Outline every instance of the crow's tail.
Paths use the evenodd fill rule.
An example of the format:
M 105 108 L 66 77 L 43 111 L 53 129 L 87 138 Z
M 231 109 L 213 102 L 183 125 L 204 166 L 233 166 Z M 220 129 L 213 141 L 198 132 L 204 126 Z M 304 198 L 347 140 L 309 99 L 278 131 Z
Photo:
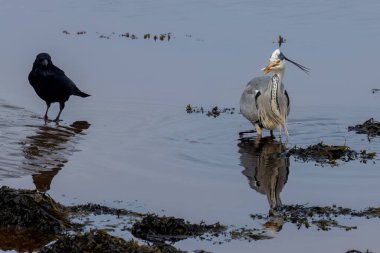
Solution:
M 83 92 L 79 90 L 75 91 L 73 95 L 79 96 L 82 97 L 86 97 L 90 96 L 90 95 Z

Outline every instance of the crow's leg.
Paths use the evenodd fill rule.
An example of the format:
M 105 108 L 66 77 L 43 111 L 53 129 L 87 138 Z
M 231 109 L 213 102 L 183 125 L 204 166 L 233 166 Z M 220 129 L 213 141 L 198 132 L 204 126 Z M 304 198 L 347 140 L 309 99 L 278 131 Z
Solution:
M 46 102 L 47 106 L 47 108 L 44 116 L 44 120 L 47 121 L 48 120 L 48 116 L 47 116 L 49 108 L 50 108 L 51 103 L 50 102 Z
M 65 103 L 63 102 L 58 103 L 60 104 L 60 110 L 55 120 L 53 121 L 58 122 L 59 122 L 59 118 L 61 114 L 61 113 L 63 110 L 65 106 Z

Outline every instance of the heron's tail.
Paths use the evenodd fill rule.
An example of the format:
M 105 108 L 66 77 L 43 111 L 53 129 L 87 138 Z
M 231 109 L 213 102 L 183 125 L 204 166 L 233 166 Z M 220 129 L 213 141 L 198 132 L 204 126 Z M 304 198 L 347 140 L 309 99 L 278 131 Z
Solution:
M 86 97 L 90 96 L 90 95 L 79 90 L 78 90 L 76 91 L 75 91 L 73 95 L 79 96 L 82 97 Z

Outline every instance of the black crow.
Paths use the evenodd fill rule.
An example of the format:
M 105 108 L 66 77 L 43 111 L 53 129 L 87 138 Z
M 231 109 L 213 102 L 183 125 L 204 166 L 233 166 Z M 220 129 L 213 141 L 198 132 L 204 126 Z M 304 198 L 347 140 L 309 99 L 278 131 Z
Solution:
M 35 62 L 34 60 L 32 71 L 29 74 L 28 79 L 30 83 L 39 97 L 45 101 L 47 105 L 47 109 L 44 118 L 46 121 L 48 118 L 47 114 L 50 107 L 51 103 L 58 102 L 60 105 L 60 110 L 55 120 L 54 121 L 58 122 L 61 113 L 65 106 L 65 102 L 68 100 L 71 95 L 74 95 L 82 97 L 86 97 L 91 96 L 81 91 L 80 91 L 73 81 L 68 78 L 62 70 L 57 67 L 52 63 L 50 55 L 46 53 L 41 53 L 37 55 Z

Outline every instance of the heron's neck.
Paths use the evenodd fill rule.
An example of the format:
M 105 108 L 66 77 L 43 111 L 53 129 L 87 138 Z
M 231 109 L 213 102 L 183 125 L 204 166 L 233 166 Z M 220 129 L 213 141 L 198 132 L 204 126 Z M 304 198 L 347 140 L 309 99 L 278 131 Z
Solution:
M 280 70 L 273 72 L 272 79 L 272 86 L 274 83 L 274 78 L 278 78 L 278 85 L 281 84 L 284 74 L 284 69 Z
M 282 80 L 284 72 L 283 70 L 281 71 L 277 71 L 273 73 L 271 81 L 270 93 L 271 95 L 271 105 L 272 111 L 278 113 L 279 115 L 279 107 L 277 99 L 278 93 Z

